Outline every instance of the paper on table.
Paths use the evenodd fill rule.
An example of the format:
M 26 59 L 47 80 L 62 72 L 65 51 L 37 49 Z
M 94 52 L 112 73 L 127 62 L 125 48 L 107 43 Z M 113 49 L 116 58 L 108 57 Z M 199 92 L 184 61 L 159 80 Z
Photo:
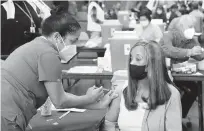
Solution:
M 191 75 L 202 76 L 203 74 L 199 72 L 198 72 L 195 73 Z
M 60 111 L 58 112 L 67 111 L 78 112 L 82 112 L 81 113 L 86 111 L 86 109 L 82 109 L 72 108 L 68 108 L 66 109 L 52 109 L 55 111 Z
M 59 111 L 63 112 L 61 111 L 65 112 L 67 111 L 78 112 L 84 112 L 87 110 L 85 109 L 71 108 L 60 109 L 56 109 L 54 105 L 51 103 L 51 110 L 55 111 Z M 40 111 L 42 107 L 41 107 L 36 110 Z
M 103 64 L 102 62 L 105 71 L 113 72 L 112 71 L 112 66 L 111 59 L 110 48 L 110 44 L 107 44 L 104 46 L 106 49 L 103 59 Z M 100 63 L 99 61 L 98 65 Z
M 95 37 L 90 39 L 89 39 L 85 45 L 85 47 L 92 48 L 96 47 L 100 47 L 102 43 L 102 37 Z
M 98 71 L 98 67 L 96 66 L 76 66 L 72 68 L 68 70 L 67 69 L 67 73 L 96 73 Z
M 84 109 L 72 108 L 58 109 L 55 108 L 53 104 L 52 105 L 51 109 L 55 111 L 66 111 L 64 112 L 68 111 L 77 112 L 81 112 L 81 113 L 86 111 L 86 109 Z

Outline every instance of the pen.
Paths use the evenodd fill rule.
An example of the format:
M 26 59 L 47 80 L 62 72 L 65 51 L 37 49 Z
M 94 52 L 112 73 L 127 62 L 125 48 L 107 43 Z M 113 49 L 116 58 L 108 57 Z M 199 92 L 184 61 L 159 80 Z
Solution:
M 60 116 L 59 119 L 61 119 L 66 116 L 66 115 L 70 113 L 70 111 L 67 111 L 67 112 Z

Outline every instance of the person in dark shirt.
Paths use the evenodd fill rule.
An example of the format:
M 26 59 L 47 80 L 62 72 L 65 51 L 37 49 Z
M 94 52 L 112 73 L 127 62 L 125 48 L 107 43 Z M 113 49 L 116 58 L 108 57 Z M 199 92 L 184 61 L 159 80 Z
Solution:
M 25 1 L 13 1 L 14 6 L 15 8 L 15 12 L 14 19 L 7 19 L 7 12 L 5 8 L 1 4 L 1 44 L 2 46 L 1 55 L 8 55 L 12 52 L 17 48 L 22 45 L 32 40 L 37 36 L 39 35 L 39 31 L 38 29 L 40 28 L 41 20 L 31 5 Z M 6 3 L 5 1 L 4 4 Z M 32 26 L 32 30 L 31 28 Z
M 114 10 L 115 9 L 110 9 L 108 12 L 108 17 L 109 15 L 108 19 L 117 19 L 117 15 Z
M 166 24 L 167 21 L 166 14 L 163 7 L 162 6 L 158 6 L 155 13 L 154 12 L 153 19 L 162 19 L 164 23 L 165 22 Z
M 199 42 L 198 42 L 194 36 L 195 34 L 194 23 L 195 19 L 193 16 L 189 15 L 181 15 L 183 16 L 174 19 L 170 24 L 167 32 L 164 33 L 163 37 L 159 42 L 164 53 L 166 57 L 171 59 L 171 63 L 174 64 L 181 63 L 189 60 L 190 57 L 198 61 L 200 61 L 204 59 L 204 52 L 203 52 Z M 182 106 L 182 115 L 184 119 L 187 115 L 198 94 L 197 90 L 198 88 L 196 82 L 186 81 L 178 81 L 174 80 L 175 84 L 184 91 L 184 95 L 183 95 L 181 100 Z
M 169 19 L 169 23 L 171 23 L 172 20 L 177 17 L 181 16 L 181 14 L 178 9 L 178 6 L 175 4 L 171 6 L 171 14 Z
M 67 11 L 68 13 L 69 7 L 69 2 L 67 1 L 53 1 L 53 8 L 55 9 L 60 9 L 61 11 L 65 11 L 66 12 Z M 53 11 L 52 9 L 51 14 Z M 59 8 L 59 7 L 60 7 L 61 8 Z
M 185 4 L 182 4 L 180 10 L 179 10 L 182 15 L 188 14 L 189 13 Z

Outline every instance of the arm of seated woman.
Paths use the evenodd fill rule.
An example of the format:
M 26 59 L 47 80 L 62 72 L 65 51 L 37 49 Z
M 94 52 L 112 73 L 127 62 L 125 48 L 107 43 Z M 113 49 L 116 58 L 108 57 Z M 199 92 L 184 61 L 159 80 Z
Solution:
M 170 101 L 167 107 L 166 112 L 166 118 L 165 123 L 166 127 L 166 131 L 182 131 L 182 117 L 181 100 L 179 91 L 174 87 L 175 86 L 169 85 L 171 90 L 171 96 Z
M 120 101 L 122 93 L 121 89 L 120 91 L 119 88 L 115 88 L 117 89 L 115 90 L 119 95 L 117 98 L 113 100 L 111 104 L 105 117 L 105 121 L 103 127 L 102 126 L 102 131 L 116 131 L 116 125 L 118 118 L 120 110 Z

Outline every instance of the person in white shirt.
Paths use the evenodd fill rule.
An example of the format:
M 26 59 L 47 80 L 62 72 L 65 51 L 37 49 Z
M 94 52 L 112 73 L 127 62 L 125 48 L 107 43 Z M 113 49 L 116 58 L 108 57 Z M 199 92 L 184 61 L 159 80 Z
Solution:
M 45 19 L 51 15 L 50 12 L 51 10 L 49 6 L 45 4 L 42 0 L 26 0 L 33 8 L 35 10 L 39 17 L 42 17 L 40 18 Z M 39 9 L 39 13 L 38 11 Z
M 158 42 L 159 42 L 163 35 L 163 34 L 159 26 L 155 24 L 151 23 L 151 18 L 152 20 L 151 16 L 152 12 L 147 8 L 143 8 L 140 12 L 139 18 L 140 22 L 140 26 L 136 26 L 135 31 L 139 33 L 138 34 L 139 38 L 146 40 L 152 40 Z
M 131 48 L 128 60 L 128 81 L 124 84 L 119 84 L 114 88 L 119 95 L 119 97 L 113 100 L 107 113 L 105 118 L 105 122 L 102 131 L 116 131 L 116 124 L 118 124 L 120 131 L 182 131 L 182 121 L 180 95 L 179 91 L 175 87 L 168 76 L 167 69 L 165 65 L 164 57 L 160 47 L 156 42 L 150 41 L 139 41 Z
M 89 38 L 100 37 L 101 35 L 101 25 L 99 24 L 102 24 L 104 20 L 104 13 L 101 1 L 97 0 L 99 1 L 92 0 L 94 1 L 91 1 L 88 7 L 88 14 L 87 18 L 88 22 L 87 27 L 87 31 L 89 31 L 91 35 L 90 35 L 91 37 Z

